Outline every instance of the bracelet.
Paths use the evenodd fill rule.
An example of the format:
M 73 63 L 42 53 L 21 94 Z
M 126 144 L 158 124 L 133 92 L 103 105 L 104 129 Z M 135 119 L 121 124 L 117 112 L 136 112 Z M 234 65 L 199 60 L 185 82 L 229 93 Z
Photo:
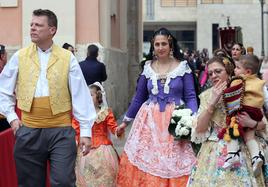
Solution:
M 121 121 L 123 122 L 128 126 L 130 123 L 130 121 Z
M 131 123 L 132 119 L 125 116 L 122 121 L 122 122 L 126 123 L 127 126 Z

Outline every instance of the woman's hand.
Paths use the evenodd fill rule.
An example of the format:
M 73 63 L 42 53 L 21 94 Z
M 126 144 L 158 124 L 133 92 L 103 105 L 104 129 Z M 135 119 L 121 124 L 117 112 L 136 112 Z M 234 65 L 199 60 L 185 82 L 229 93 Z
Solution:
M 116 129 L 116 136 L 120 137 L 125 131 L 125 129 L 127 125 L 125 122 L 121 123 Z
M 226 87 L 227 83 L 226 81 L 222 82 L 223 81 L 219 81 L 213 86 L 212 91 L 212 96 L 209 101 L 209 105 L 215 106 L 219 101 L 222 96 L 223 91 Z
M 236 118 L 237 122 L 238 123 L 243 127 L 253 128 L 255 127 L 257 122 L 251 118 L 248 114 L 249 113 L 243 112 L 242 112 L 236 116 L 238 117 Z

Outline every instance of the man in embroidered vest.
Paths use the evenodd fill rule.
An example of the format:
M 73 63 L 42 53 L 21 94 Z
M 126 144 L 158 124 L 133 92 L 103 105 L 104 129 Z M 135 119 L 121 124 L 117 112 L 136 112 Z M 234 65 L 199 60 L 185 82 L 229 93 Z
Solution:
M 75 133 L 71 126 L 71 112 L 80 124 L 80 145 L 83 149 L 83 154 L 86 155 L 90 149 L 91 139 L 91 130 L 96 114 L 93 103 L 81 70 L 77 61 L 71 52 L 63 49 L 53 43 L 53 38 L 57 30 L 57 17 L 52 11 L 39 9 L 33 11 L 32 19 L 30 27 L 31 45 L 16 52 L 7 64 L 0 76 L 1 87 L 0 88 L 0 113 L 5 115 L 13 130 L 16 137 L 16 143 L 14 149 L 14 154 L 19 185 L 23 187 L 28 187 L 45 186 L 46 176 L 47 159 L 50 163 L 50 182 L 52 187 L 56 186 L 71 187 L 75 186 L 75 174 L 74 170 L 76 155 L 76 150 Z M 14 110 L 15 100 L 14 92 L 15 88 L 18 108 L 22 111 L 21 122 L 18 118 Z

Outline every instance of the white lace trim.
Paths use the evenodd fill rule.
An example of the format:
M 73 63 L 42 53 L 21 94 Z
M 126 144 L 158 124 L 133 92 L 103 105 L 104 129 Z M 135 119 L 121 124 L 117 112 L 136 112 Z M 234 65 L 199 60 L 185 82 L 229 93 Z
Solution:
M 174 178 L 190 174 L 192 166 L 195 164 L 195 157 L 193 153 L 192 148 L 189 142 L 174 142 L 167 130 L 163 130 L 158 123 L 167 123 L 169 116 L 166 118 L 167 113 L 153 113 L 157 107 L 158 110 L 158 104 L 152 103 L 148 105 L 144 103 L 138 113 L 134 121 L 126 142 L 124 148 L 124 150 L 131 164 L 137 167 L 144 172 L 149 173 L 152 175 L 161 177 L 162 178 Z M 155 115 L 159 115 L 159 121 L 155 119 Z M 169 109 L 165 110 L 168 111 Z
M 208 128 L 205 132 L 201 133 L 196 132 L 196 128 L 198 119 L 197 116 L 193 121 L 193 125 L 191 135 L 191 141 L 198 144 L 205 142 L 209 137 L 210 135 L 210 128 Z
M 169 86 L 170 80 L 179 76 L 183 76 L 186 73 L 190 73 L 192 72 L 186 60 L 182 61 L 181 61 L 177 67 L 172 71 L 167 74 L 167 78 L 164 87 L 164 93 L 168 94 L 170 89 Z M 152 69 L 151 65 L 152 61 L 147 61 L 144 66 L 144 69 L 142 73 L 147 79 L 151 79 L 152 81 L 153 88 L 152 89 L 152 93 L 155 95 L 157 95 L 159 91 L 158 90 L 157 80 L 160 79 L 157 77 L 159 77 L 157 73 Z
M 106 119 L 106 118 L 109 113 L 109 109 L 106 107 L 101 107 L 101 110 L 97 113 L 97 117 L 95 121 L 97 124 L 98 124 Z

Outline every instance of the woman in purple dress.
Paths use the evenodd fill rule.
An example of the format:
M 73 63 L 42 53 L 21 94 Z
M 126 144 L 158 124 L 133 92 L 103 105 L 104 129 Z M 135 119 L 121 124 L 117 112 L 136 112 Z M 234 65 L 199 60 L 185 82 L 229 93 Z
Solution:
M 139 78 L 136 93 L 121 125 L 126 126 L 130 121 L 134 119 L 133 125 L 125 145 L 121 158 L 117 180 L 117 186 L 121 187 L 130 186 L 186 186 L 189 175 L 192 167 L 196 161 L 195 155 L 189 141 L 174 141 L 174 137 L 169 134 L 168 129 L 172 113 L 176 105 L 184 104 L 194 112 L 196 112 L 198 107 L 192 72 L 186 61 L 183 60 L 183 54 L 181 53 L 176 40 L 167 29 L 161 28 L 154 33 L 149 54 L 149 60 L 145 62 L 143 71 Z

